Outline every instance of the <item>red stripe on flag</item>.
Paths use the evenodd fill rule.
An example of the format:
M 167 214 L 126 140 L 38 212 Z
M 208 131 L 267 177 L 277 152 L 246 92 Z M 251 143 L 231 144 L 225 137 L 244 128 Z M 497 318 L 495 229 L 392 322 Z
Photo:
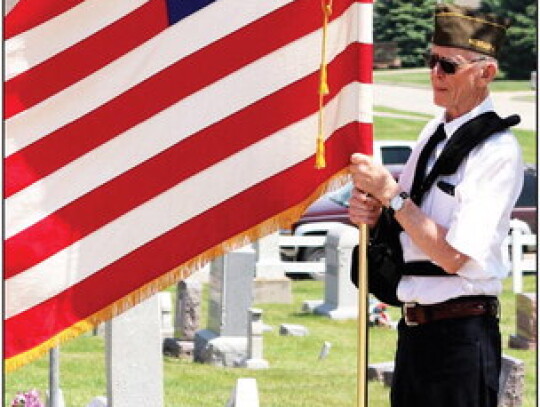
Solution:
M 4 114 L 7 119 L 33 106 L 82 79 L 142 44 L 168 27 L 167 12 L 164 0 L 150 0 L 145 4 L 102 30 L 38 65 L 6 82 L 4 88 L 5 95 L 4 104 Z
M 321 22 L 319 4 L 310 0 L 297 0 L 289 5 L 183 59 L 83 117 L 65 126 L 5 159 L 5 196 L 8 197 L 127 130 L 193 93 L 267 54 L 318 28 Z M 346 10 L 345 3 L 338 3 L 333 14 L 334 19 Z M 306 16 L 293 24 L 290 24 L 290 15 L 301 15 Z M 190 78 L 180 82 L 179 78 Z M 365 69 L 371 71 L 371 65 Z M 267 32 L 274 32 L 270 37 Z
M 8 39 L 43 23 L 52 18 L 65 12 L 83 1 L 84 0 L 19 0 L 18 2 L 10 12 L 4 19 L 4 38 Z
M 327 167 L 323 170 L 314 171 L 312 157 L 262 182 L 166 233 L 120 259 L 67 290 L 36 306 L 5 321 L 6 340 L 5 357 L 10 357 L 31 349 L 65 329 L 97 312 L 176 267 L 224 241 L 256 225 L 306 199 L 316 187 L 347 165 L 351 153 L 355 151 L 371 153 L 371 139 L 372 125 L 355 122 L 347 125 L 336 131 L 326 143 Z M 306 181 L 292 183 L 290 179 L 301 179 Z M 55 318 L 43 318 L 54 313 Z M 88 293 L 99 293 L 99 295 L 88 295 Z
M 315 112 L 317 108 L 315 91 L 318 83 L 318 71 L 308 76 L 195 134 L 183 141 L 59 210 L 9 239 L 5 243 L 5 277 L 9 278 L 42 261 L 102 226 L 196 173 L 289 125 Z M 328 101 L 347 84 L 358 79 L 359 71 L 355 69 L 360 53 L 371 53 L 371 45 L 352 43 L 328 65 L 331 94 L 327 97 Z M 297 100 L 295 104 L 285 104 L 290 100 Z M 108 208 L 105 212 L 95 208 Z M 204 156 L 198 153 L 205 150 Z

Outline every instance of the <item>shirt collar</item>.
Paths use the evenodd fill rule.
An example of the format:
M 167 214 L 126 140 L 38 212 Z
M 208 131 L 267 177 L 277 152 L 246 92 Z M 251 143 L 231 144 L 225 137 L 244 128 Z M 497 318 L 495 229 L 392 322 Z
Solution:
M 484 113 L 490 111 L 494 111 L 494 106 L 492 101 L 489 96 L 484 99 L 484 101 L 475 107 L 467 113 L 447 123 L 444 118 L 444 112 L 441 114 L 439 122 L 444 124 L 444 128 L 447 138 L 450 138 L 456 130 L 460 128 L 463 124 Z

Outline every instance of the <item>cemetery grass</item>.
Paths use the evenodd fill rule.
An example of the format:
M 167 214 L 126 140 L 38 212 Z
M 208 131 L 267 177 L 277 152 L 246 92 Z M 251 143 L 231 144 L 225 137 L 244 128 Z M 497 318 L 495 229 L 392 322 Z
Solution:
M 400 115 L 406 115 L 413 116 L 415 120 L 376 116 L 374 118 L 374 134 L 375 140 L 407 140 L 416 141 L 420 132 L 430 118 L 422 120 L 422 116 L 417 113 L 384 108 L 375 106 L 374 110 L 384 112 L 394 113 Z M 523 159 L 525 163 L 537 163 L 537 158 L 536 152 L 537 146 L 536 134 L 533 130 L 511 129 L 516 137 L 522 149 Z
M 374 73 L 374 82 L 382 84 L 430 88 L 430 83 L 429 74 L 425 67 L 418 70 L 410 69 L 402 71 L 398 69 L 394 70 L 376 70 Z M 530 86 L 530 80 L 506 80 L 502 78 L 496 78 L 490 86 L 491 91 L 496 92 L 527 91 L 533 92 Z
M 164 362 L 164 377 L 165 407 L 213 407 L 224 406 L 237 379 L 241 377 L 253 377 L 257 379 L 261 407 L 344 407 L 356 405 L 356 338 L 357 326 L 356 321 L 333 321 L 327 318 L 302 312 L 301 307 L 304 300 L 320 299 L 324 297 L 324 287 L 321 281 L 293 281 L 294 303 L 289 305 L 279 304 L 262 304 L 264 322 L 273 327 L 273 331 L 264 334 L 264 356 L 270 365 L 270 369 L 261 371 L 229 368 L 218 368 L 191 362 L 187 360 L 165 357 Z M 61 383 L 67 407 L 84 407 L 93 397 L 106 394 L 104 343 L 102 337 L 86 335 L 78 338 L 61 347 Z M 507 344 L 509 335 L 515 333 L 515 305 L 514 296 L 511 292 L 511 278 L 505 279 L 505 291 L 501 298 L 503 305 L 501 324 L 504 348 L 504 353 L 524 361 L 526 368 L 524 407 L 536 406 L 536 351 L 509 350 Z M 5 407 L 17 391 L 37 388 L 44 396 L 48 378 L 48 361 L 45 357 L 5 376 Z M 395 349 L 396 331 L 383 328 L 370 328 L 369 333 L 369 363 L 392 361 Z M 368 387 L 369 407 L 388 407 L 388 388 L 377 382 L 370 382 Z M 283 323 L 302 324 L 309 329 L 311 335 L 304 337 L 284 337 L 279 335 L 279 325 Z M 536 275 L 527 275 L 524 279 L 524 291 L 536 292 Z M 318 360 L 318 355 L 324 341 L 329 341 L 332 345 L 329 355 L 325 360 Z M 207 299 L 204 299 L 201 325 L 205 327 Z M 392 318 L 397 319 L 400 311 L 392 308 Z

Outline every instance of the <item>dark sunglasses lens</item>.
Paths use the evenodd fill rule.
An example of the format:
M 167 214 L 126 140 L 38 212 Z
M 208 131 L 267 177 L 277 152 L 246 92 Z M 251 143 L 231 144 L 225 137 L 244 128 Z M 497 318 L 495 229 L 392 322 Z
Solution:
M 435 54 L 431 54 L 426 57 L 428 67 L 432 69 L 439 63 L 442 70 L 447 74 L 454 74 L 456 71 L 457 64 L 454 63 L 450 61 L 441 58 L 437 55 Z
M 440 59 L 439 62 L 442 69 L 445 73 L 450 74 L 454 74 L 456 71 L 456 64 L 453 63 L 449 61 L 442 59 Z

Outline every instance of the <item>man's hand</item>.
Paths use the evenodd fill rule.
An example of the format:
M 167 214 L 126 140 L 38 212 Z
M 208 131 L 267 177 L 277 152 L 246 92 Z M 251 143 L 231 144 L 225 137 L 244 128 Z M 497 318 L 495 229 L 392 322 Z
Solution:
M 351 158 L 350 171 L 354 185 L 358 190 L 363 191 L 375 198 L 384 206 L 388 206 L 391 199 L 399 193 L 399 186 L 387 169 L 381 165 L 374 164 L 370 157 L 359 153 L 354 153 Z
M 352 222 L 356 224 L 366 224 L 370 227 L 375 226 L 381 213 L 382 206 L 380 202 L 366 193 L 354 188 L 349 203 L 349 216 Z

